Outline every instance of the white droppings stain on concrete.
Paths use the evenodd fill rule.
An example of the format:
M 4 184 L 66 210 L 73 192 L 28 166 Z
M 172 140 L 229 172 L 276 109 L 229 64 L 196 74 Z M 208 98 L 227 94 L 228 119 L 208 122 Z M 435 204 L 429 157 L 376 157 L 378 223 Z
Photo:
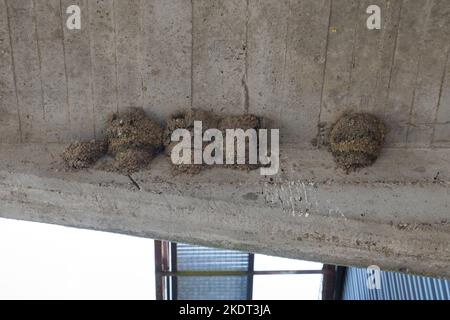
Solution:
M 282 184 L 272 183 L 266 183 L 264 186 L 264 190 L 265 200 L 267 204 L 276 207 L 280 207 L 287 213 L 295 217 L 309 217 L 313 214 L 321 212 L 330 216 L 340 217 L 346 220 L 347 219 L 343 211 L 334 203 L 329 200 L 320 200 L 318 193 L 316 182 L 304 181 L 290 181 Z
M 265 201 L 271 205 L 278 205 L 285 211 L 289 213 L 293 216 L 308 217 L 313 213 L 318 210 L 319 203 L 315 188 L 316 186 L 314 182 L 296 181 L 291 181 L 282 185 L 266 183 L 264 187 Z

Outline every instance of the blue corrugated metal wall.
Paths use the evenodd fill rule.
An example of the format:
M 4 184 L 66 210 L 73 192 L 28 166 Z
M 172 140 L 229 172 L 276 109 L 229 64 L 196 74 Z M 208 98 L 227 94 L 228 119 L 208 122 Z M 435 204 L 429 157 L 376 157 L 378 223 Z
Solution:
M 344 282 L 343 293 L 342 300 L 450 300 L 450 281 L 404 274 L 392 272 L 380 272 L 380 281 L 381 289 L 369 289 L 367 283 L 368 276 L 367 269 L 355 268 L 348 268 Z
M 178 299 L 197 300 L 214 300 L 218 299 L 235 300 L 243 300 L 247 299 L 247 294 L 248 276 L 204 276 L 200 277 L 184 276 L 179 276 L 177 282 L 177 293 Z M 178 271 L 248 271 L 249 254 L 235 251 L 219 249 L 215 249 L 182 244 L 177 244 L 177 265 Z

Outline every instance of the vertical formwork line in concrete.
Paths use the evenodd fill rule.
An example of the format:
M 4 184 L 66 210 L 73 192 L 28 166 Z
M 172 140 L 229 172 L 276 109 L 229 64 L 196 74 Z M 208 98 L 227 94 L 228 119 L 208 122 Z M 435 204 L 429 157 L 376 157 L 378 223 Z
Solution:
M 88 12 L 87 16 L 89 32 L 89 44 L 90 66 L 90 78 L 91 96 L 92 106 L 93 120 L 92 118 L 93 126 L 93 131 L 94 139 L 97 139 L 96 121 L 95 102 L 95 91 L 93 75 L 94 72 L 93 67 L 93 52 L 92 43 L 93 45 L 91 22 L 91 16 L 90 12 L 91 12 L 89 5 L 89 1 L 88 3 L 87 1 L 86 6 Z
M 120 112 L 127 108 L 132 107 L 144 108 L 142 96 L 143 92 L 143 77 L 142 73 L 144 69 L 142 58 L 142 29 L 141 25 L 142 15 L 142 2 L 139 0 L 117 1 L 113 3 L 114 9 L 114 18 L 115 55 L 114 60 L 116 65 L 115 74 L 115 80 L 117 84 L 117 104 L 116 109 Z
M 270 121 L 270 126 L 274 128 L 280 128 L 280 111 L 284 109 L 285 89 L 283 85 L 283 77 L 285 70 L 285 62 L 287 26 L 288 22 L 286 18 L 289 14 L 289 0 L 283 0 L 275 2 L 271 0 L 249 0 L 248 42 L 247 54 L 248 74 L 247 81 L 249 97 L 249 113 L 264 117 Z
M 438 102 L 434 117 L 433 126 L 432 139 L 431 137 L 430 147 L 432 147 L 433 146 L 435 142 L 436 126 L 438 122 L 438 116 L 441 105 L 441 104 L 445 82 L 447 71 L 450 53 L 450 45 L 447 50 L 445 66 L 443 70 L 440 88 L 439 91 L 439 95 Z
M 290 18 L 286 64 L 284 87 L 285 97 L 282 128 L 285 133 L 284 138 L 285 143 L 293 143 L 309 147 L 311 140 L 317 137 L 317 124 L 319 120 L 320 105 L 324 63 L 326 59 L 326 45 L 328 33 L 330 0 L 318 0 L 314 1 L 291 1 Z
M 243 103 L 244 99 L 242 81 L 245 76 L 245 54 L 244 50 L 246 27 L 246 1 L 194 0 L 194 29 L 193 34 L 194 38 L 194 106 L 220 114 L 240 114 L 244 112 Z
M 288 3 L 288 15 L 286 21 L 286 30 L 284 42 L 285 42 L 285 49 L 283 59 L 283 65 L 282 84 L 286 84 L 287 64 L 287 59 L 289 46 L 288 45 L 289 41 L 290 19 L 290 18 L 292 14 L 292 5 L 291 0 L 289 0 Z M 279 129 L 282 133 L 283 131 L 283 108 L 280 108 L 279 115 Z M 283 95 L 282 93 L 283 106 L 287 106 L 287 92 L 285 87 L 283 91 L 282 89 Z
M 385 0 L 382 15 L 382 29 L 383 29 L 381 38 L 382 44 L 381 50 L 378 61 L 379 65 L 377 69 L 377 75 L 375 87 L 375 91 L 371 93 L 372 103 L 367 111 L 374 113 L 384 119 L 389 118 L 388 110 L 386 106 L 389 99 L 389 94 L 392 78 L 395 54 L 398 44 L 398 38 L 401 15 L 403 4 L 403 0 L 393 2 Z
M 347 110 L 347 100 L 350 84 L 350 74 L 352 63 L 353 44 L 355 41 L 355 18 L 358 12 L 358 6 L 359 2 L 354 0 L 350 1 L 346 0 L 333 0 L 333 7 L 330 19 L 330 27 L 328 31 L 328 42 L 325 78 L 323 86 L 323 91 L 321 99 L 321 109 L 320 120 L 322 124 L 328 128 L 334 123 L 341 114 Z
M 193 109 L 194 99 L 194 20 L 194 0 L 191 0 L 191 64 L 190 69 L 191 73 L 190 82 L 190 104 L 191 110 Z
M 39 37 L 37 23 L 37 18 L 36 5 L 35 0 L 32 0 L 33 12 L 33 19 L 35 35 L 37 53 L 38 57 L 39 69 L 39 77 L 41 96 L 41 100 L 42 114 L 43 120 L 46 120 L 45 104 L 44 97 L 44 92 L 42 82 L 42 57 L 41 53 Z
M 64 128 L 66 141 L 79 140 L 91 140 L 95 138 L 94 129 L 94 110 L 92 96 L 92 77 L 89 20 L 88 4 L 87 0 L 60 0 L 63 29 L 63 34 L 62 38 L 64 43 L 63 52 L 64 57 L 63 62 L 65 65 L 61 66 L 61 70 L 66 69 L 67 77 L 67 89 L 68 102 L 69 128 Z M 67 18 L 69 18 L 65 10 L 73 5 L 79 6 L 81 13 L 81 30 L 71 30 L 66 27 Z
M 63 53 L 64 69 L 66 84 L 66 102 L 67 104 L 66 108 L 67 114 L 67 120 L 68 128 L 71 128 L 71 116 L 70 112 L 69 91 L 69 80 L 67 68 L 67 58 L 66 54 L 65 37 L 65 31 L 64 33 L 65 25 L 65 10 L 63 9 L 62 0 L 60 0 L 59 3 L 60 7 L 61 19 L 62 37 L 61 37 Z
M 402 13 L 404 2 L 404 0 L 401 0 L 401 1 L 398 18 L 398 23 L 395 36 L 394 44 L 394 48 L 392 53 L 390 66 L 389 77 L 387 88 L 387 96 L 386 101 L 388 101 L 390 96 L 390 92 L 394 67 L 395 58 L 397 50 L 399 34 L 400 26 L 401 28 L 402 18 Z M 387 112 L 387 102 L 384 106 L 383 111 L 383 115 L 386 116 Z
M 242 83 L 244 92 L 243 96 L 244 100 L 244 110 L 245 114 L 248 114 L 249 112 L 250 101 L 249 100 L 250 98 L 248 82 L 248 59 L 249 43 L 248 39 L 249 23 L 249 1 L 251 0 L 246 0 L 246 16 L 245 37 L 245 53 L 244 57 L 245 61 L 245 65 L 244 67 L 245 69 L 243 78 Z
M 433 124 L 440 97 L 440 89 L 442 85 L 442 69 L 445 67 L 450 40 L 449 36 L 450 24 L 450 8 L 447 1 L 441 1 L 435 0 L 431 2 L 427 22 L 423 29 L 424 33 L 422 43 L 420 71 L 418 77 L 414 104 L 409 129 L 408 144 L 417 147 L 429 147 L 432 139 Z
M 349 80 L 347 89 L 346 102 L 347 107 L 348 107 L 353 78 L 353 72 L 355 64 L 356 52 L 358 36 L 358 25 L 359 19 L 358 19 L 360 12 L 361 6 L 361 2 L 359 2 L 356 9 L 355 13 L 354 22 L 354 33 L 352 45 L 351 61 L 350 65 L 349 76 Z
M 425 42 L 426 31 L 426 27 L 429 22 L 431 14 L 431 9 L 430 0 L 427 0 L 427 6 L 426 4 L 427 11 L 427 15 L 425 21 L 424 27 L 421 33 L 421 38 L 419 44 L 419 58 L 417 64 L 417 71 L 415 76 L 413 93 L 409 111 L 408 121 L 405 142 L 405 146 L 408 147 L 409 138 L 412 124 L 414 107 L 416 102 L 416 94 L 419 84 L 419 78 L 422 61 L 424 55 L 423 53 Z
M 46 135 L 43 110 L 42 95 L 42 83 L 39 56 L 38 58 L 35 30 L 36 30 L 35 17 L 33 3 L 31 0 L 23 0 L 19 1 L 7 1 L 9 9 L 12 38 L 12 46 L 14 51 L 15 67 L 15 72 L 17 79 L 17 88 L 20 108 L 22 116 L 21 118 L 23 137 L 24 142 L 41 142 L 46 141 Z
M 8 27 L 9 41 L 11 56 L 11 64 L 14 84 L 15 92 L 15 96 L 17 105 L 17 109 L 19 134 L 19 143 L 23 143 L 22 123 L 21 122 L 21 113 L 19 100 L 16 71 L 15 64 L 14 51 L 12 43 L 12 32 L 10 20 L 10 12 L 7 0 L 4 0 L 4 5 L 6 9 L 7 25 Z
M 45 141 L 50 143 L 66 141 L 65 137 L 68 136 L 67 89 L 63 42 L 63 32 L 61 24 L 61 15 L 60 0 L 47 0 L 46 2 L 34 0 L 34 13 L 36 26 L 35 27 L 39 58 L 40 78 L 42 93 L 42 101 L 44 109 L 45 120 L 43 124 Z
M 320 135 L 320 124 L 322 120 L 322 112 L 324 93 L 326 78 L 327 67 L 328 61 L 328 51 L 329 41 L 331 29 L 331 21 L 333 9 L 333 0 L 330 0 L 330 6 L 328 22 L 327 35 L 325 47 L 325 56 L 324 54 L 325 60 L 323 70 L 322 85 L 320 99 L 320 107 L 318 120 L 317 131 L 317 136 L 319 139 Z
M 410 106 L 413 94 L 414 84 L 420 53 L 418 49 L 422 32 L 425 27 L 426 14 L 418 14 L 424 12 L 422 2 L 411 0 L 403 0 L 401 19 L 398 28 L 397 42 L 392 70 L 390 77 L 388 98 L 386 102 L 386 124 L 390 129 L 387 133 L 386 140 L 388 145 L 392 147 L 397 147 L 406 148 L 405 138 L 408 127 Z
M 414 87 L 413 91 L 412 96 L 408 118 L 409 119 L 407 125 L 406 137 L 405 138 L 404 145 L 406 148 L 409 140 L 410 130 L 412 118 L 413 108 L 415 104 L 416 96 L 416 92 L 418 85 L 418 80 L 420 71 L 421 63 L 421 57 L 420 57 L 417 63 L 416 69 L 417 67 L 417 69 L 414 82 Z
M 138 16 L 139 30 L 139 35 L 137 39 L 138 43 L 137 49 L 138 63 L 140 79 L 140 101 L 139 105 L 143 110 L 144 108 L 145 103 L 144 94 L 144 86 L 143 65 L 144 61 L 143 54 L 143 40 L 144 36 L 143 29 L 143 19 L 142 0 L 139 0 L 139 12 Z
M 103 138 L 105 134 L 105 123 L 110 114 L 117 112 L 117 91 L 116 70 L 114 17 L 113 16 L 113 0 L 105 0 L 103 1 L 88 1 L 91 20 L 92 57 L 93 77 L 93 81 L 95 90 L 94 101 L 96 115 L 95 119 L 96 125 L 96 131 L 97 138 Z
M 399 2 L 392 3 L 386 0 L 366 0 L 359 1 L 355 7 L 357 13 L 355 18 L 353 48 L 352 47 L 351 59 L 349 89 L 346 106 L 360 112 L 367 112 L 381 115 L 376 106 L 381 99 L 379 97 L 384 95 L 386 79 L 389 62 L 385 53 L 393 51 L 393 44 L 394 40 L 392 35 L 395 31 L 393 26 L 399 6 Z M 366 9 L 371 5 L 377 5 L 381 10 L 381 29 L 377 30 L 372 30 L 366 27 L 368 16 Z
M 378 56 L 379 69 L 377 73 L 374 91 L 371 94 L 371 101 L 368 110 L 363 111 L 368 111 L 380 116 L 385 117 L 385 108 L 389 83 L 392 72 L 392 56 L 396 49 L 398 37 L 398 32 L 403 1 L 401 0 L 393 4 L 389 0 L 385 0 L 383 10 L 385 13 L 382 17 L 382 33 L 380 38 L 381 46 Z
M 143 60 L 142 64 L 144 84 L 144 110 L 160 122 L 164 122 L 168 116 L 191 105 L 192 59 L 192 30 L 192 5 L 191 1 L 181 0 L 159 1 L 148 0 L 141 2 L 143 38 L 142 44 Z M 207 58 L 201 57 L 199 61 L 206 64 Z M 122 15 L 118 20 L 119 26 L 123 18 Z M 207 94 L 209 90 L 203 90 L 201 94 Z M 212 80 L 207 83 L 214 84 Z M 203 26 L 200 22 L 197 26 Z M 119 49 L 119 59 L 121 51 Z
M 114 41 L 113 39 L 114 45 L 114 50 L 115 70 L 115 82 L 116 108 L 116 112 L 119 112 L 119 81 L 118 68 L 117 47 L 117 29 L 116 8 L 116 0 L 113 0 L 112 5 L 112 14 L 114 33 L 113 31 Z

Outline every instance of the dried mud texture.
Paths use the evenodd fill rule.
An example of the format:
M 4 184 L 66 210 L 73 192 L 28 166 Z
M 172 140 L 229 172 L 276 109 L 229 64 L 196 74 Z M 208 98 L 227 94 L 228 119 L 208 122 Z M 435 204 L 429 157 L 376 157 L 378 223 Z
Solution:
M 106 140 L 102 142 L 74 143 L 63 153 L 63 158 L 70 168 L 80 169 L 92 166 L 101 158 L 96 167 L 106 171 L 115 171 L 129 174 L 147 168 L 154 157 L 165 149 L 169 158 L 173 147 L 179 142 L 171 142 L 172 132 L 177 129 L 187 129 L 194 135 L 194 121 L 201 121 L 203 133 L 209 129 L 217 128 L 222 131 L 225 143 L 226 129 L 260 129 L 260 118 L 253 115 L 231 116 L 220 117 L 211 112 L 195 109 L 178 112 L 167 119 L 165 130 L 159 124 L 148 117 L 142 109 L 131 108 L 123 112 L 112 115 L 108 120 L 106 130 Z M 172 164 L 174 173 L 197 174 L 209 166 L 201 164 L 181 165 Z M 223 165 L 226 167 L 244 170 L 251 170 L 259 168 L 259 165 Z M 209 144 L 209 142 L 203 142 L 203 148 Z M 193 138 L 191 152 L 193 157 Z M 224 164 L 226 155 L 226 148 L 224 154 Z M 107 154 L 112 157 L 101 157 Z M 246 146 L 248 152 L 248 144 Z
M 80 169 L 92 166 L 104 155 L 108 154 L 114 158 L 114 162 L 108 161 L 98 166 L 103 170 L 108 171 L 116 171 L 126 173 L 131 173 L 146 168 L 156 155 L 163 150 L 163 130 L 159 124 L 148 117 L 142 109 L 136 108 L 130 108 L 121 113 L 113 114 L 108 120 L 106 124 L 106 140 L 102 142 L 76 143 L 71 145 L 63 154 L 62 157 L 69 167 Z
M 259 129 L 260 127 L 260 118 L 254 115 L 248 114 L 250 115 L 234 116 L 227 116 L 221 119 L 219 123 L 219 130 L 233 129 L 237 129 L 237 128 L 245 130 L 250 129 Z
M 256 129 L 256 130 L 261 128 L 261 119 L 254 115 L 250 114 L 249 115 L 233 116 L 226 116 L 220 120 L 219 128 L 223 133 L 225 138 L 226 129 L 243 129 L 244 131 L 250 129 Z M 246 144 L 246 164 L 237 164 L 237 147 L 235 144 L 235 164 L 231 165 L 226 165 L 227 168 L 237 169 L 247 171 L 255 170 L 261 167 L 260 165 L 256 164 L 248 164 L 249 161 L 248 156 L 249 146 L 250 145 Z M 225 146 L 224 151 L 226 157 L 227 151 Z
M 91 166 L 96 163 L 98 159 L 105 155 L 107 151 L 108 145 L 105 141 L 93 141 L 89 142 L 76 142 L 72 144 L 63 152 L 62 157 L 67 166 L 74 169 L 82 169 L 87 168 Z
M 136 108 L 131 108 L 123 112 L 115 114 L 110 118 L 106 132 L 109 143 L 108 153 L 115 157 L 114 169 L 121 172 L 130 173 L 146 168 L 156 155 L 162 151 L 163 147 L 163 131 L 160 125 L 155 121 L 148 117 L 142 109 Z
M 177 129 L 188 129 L 193 135 L 194 125 L 194 121 L 202 121 L 202 126 L 203 132 L 209 129 L 214 128 L 218 128 L 219 120 L 217 116 L 210 112 L 202 110 L 197 109 L 187 110 L 180 111 L 172 115 L 168 118 L 166 122 L 166 126 L 164 136 L 164 142 L 165 146 L 171 145 L 171 133 Z
M 194 126 L 195 121 L 202 121 L 202 133 L 209 129 L 217 128 L 219 119 L 213 113 L 198 109 L 192 109 L 190 110 L 185 110 L 177 112 L 170 116 L 169 117 L 166 122 L 166 126 L 164 134 L 165 153 L 170 158 L 173 147 L 179 143 L 177 142 L 171 142 L 171 134 L 177 129 L 185 129 L 190 131 L 192 138 L 191 161 L 194 162 L 193 142 Z M 188 165 L 184 164 L 173 164 L 171 160 L 172 168 L 172 172 L 175 174 L 183 174 L 194 175 L 199 173 L 207 167 L 202 164 L 192 164 Z
M 382 121 L 373 115 L 365 113 L 347 113 L 338 120 L 331 129 L 329 137 L 329 144 L 330 150 L 338 166 L 349 172 L 354 170 L 372 165 L 375 162 L 379 155 L 385 140 L 385 127 Z
M 146 168 L 150 164 L 154 157 L 153 153 L 146 150 L 134 149 L 128 149 L 117 153 L 115 157 L 114 167 L 118 171 L 126 173 L 132 173 L 140 170 Z
M 196 109 L 184 111 L 178 112 L 169 117 L 166 123 L 166 128 L 164 136 L 164 143 L 166 147 L 166 154 L 169 158 L 172 150 L 172 148 L 179 142 L 171 142 L 171 135 L 174 130 L 179 129 L 186 129 L 190 131 L 193 137 L 194 125 L 194 121 L 202 121 L 202 133 L 209 129 L 214 128 L 221 130 L 225 141 L 226 129 L 241 129 L 245 130 L 250 129 L 259 129 L 261 121 L 256 115 L 225 116 L 221 117 L 207 111 Z M 172 164 L 172 169 L 175 174 L 181 173 L 194 175 L 211 166 L 191 164 L 190 165 L 182 164 Z M 224 167 L 243 170 L 253 170 L 259 168 L 259 165 L 252 165 L 246 164 L 240 165 L 237 164 L 233 165 L 223 165 Z M 203 144 L 203 148 L 210 143 L 205 141 Z M 192 158 L 192 164 L 193 162 L 193 145 L 191 150 Z M 224 162 L 225 164 L 226 149 L 224 149 Z
M 122 113 L 114 114 L 110 120 L 106 132 L 109 143 L 109 152 L 113 154 L 119 153 L 127 150 L 131 148 L 136 149 L 146 150 L 150 152 L 156 152 L 162 148 L 163 144 L 162 137 L 163 131 L 159 124 L 155 121 L 146 116 L 145 112 L 141 109 L 137 108 L 131 108 Z
M 167 146 L 166 147 L 165 152 L 171 164 L 172 172 L 174 174 L 181 174 L 196 175 L 208 167 L 203 164 L 194 164 L 194 148 L 191 148 L 191 163 L 193 164 L 175 164 L 170 160 L 172 150 L 178 142 L 172 142 Z

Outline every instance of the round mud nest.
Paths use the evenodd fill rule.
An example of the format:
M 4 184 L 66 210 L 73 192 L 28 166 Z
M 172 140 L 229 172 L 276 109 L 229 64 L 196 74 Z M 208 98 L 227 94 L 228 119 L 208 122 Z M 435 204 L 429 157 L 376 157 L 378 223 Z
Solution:
M 163 131 L 161 127 L 157 122 L 146 116 L 146 115 L 143 109 L 135 108 L 130 108 L 124 112 L 115 114 L 112 117 L 106 131 L 107 137 L 109 141 L 109 149 L 110 153 L 115 154 L 131 149 L 137 149 L 146 150 L 153 153 L 161 149 L 163 144 Z
M 338 120 L 331 129 L 329 137 L 329 144 L 331 152 L 338 166 L 342 168 L 348 172 L 354 170 L 372 165 L 375 162 L 379 155 L 385 140 L 385 126 L 382 121 L 373 115 L 365 113 L 347 113 Z
M 109 121 L 106 131 L 107 139 L 109 143 L 109 147 L 108 151 L 116 160 L 114 166 L 116 170 L 129 173 L 137 171 L 146 167 L 156 155 L 162 151 L 163 147 L 163 130 L 157 122 L 146 116 L 144 109 L 135 108 L 131 108 L 123 112 L 113 115 Z

